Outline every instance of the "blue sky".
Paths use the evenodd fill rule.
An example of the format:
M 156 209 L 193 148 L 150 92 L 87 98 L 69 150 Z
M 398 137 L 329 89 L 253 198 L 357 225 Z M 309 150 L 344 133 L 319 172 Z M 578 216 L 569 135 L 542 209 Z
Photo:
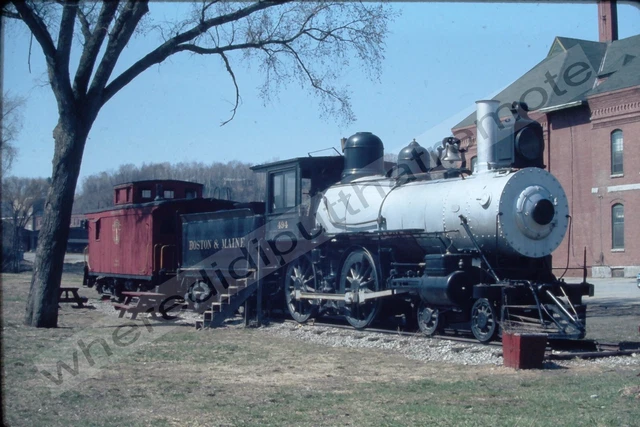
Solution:
M 473 110 L 475 101 L 491 96 L 523 74 L 546 56 L 555 36 L 598 40 L 597 7 L 595 3 L 552 4 L 464 3 L 415 3 L 392 3 L 402 14 L 391 26 L 386 45 L 386 56 L 380 81 L 371 82 L 357 69 L 346 70 L 344 81 L 350 88 L 357 121 L 348 127 L 331 118 L 321 120 L 317 100 L 294 83 L 266 106 L 258 96 L 258 87 L 261 81 L 257 67 L 234 66 L 243 99 L 234 121 L 220 128 L 220 123 L 228 118 L 234 97 L 233 86 L 219 59 L 182 54 L 147 71 L 107 103 L 96 120 L 87 142 L 80 177 L 113 169 L 124 163 L 199 161 L 204 162 L 239 160 L 254 163 L 307 155 L 310 151 L 339 146 L 340 138 L 361 131 L 371 131 L 382 138 L 387 152 L 397 152 L 415 137 L 423 146 L 431 146 L 447 134 L 449 128 Z M 57 120 L 56 105 L 49 87 L 42 53 L 35 40 L 32 49 L 30 74 L 28 64 L 29 36 L 23 26 L 10 22 L 5 33 L 4 89 L 26 98 L 22 131 L 17 142 L 19 154 L 11 172 L 16 176 L 45 177 L 50 175 L 53 152 L 52 132 Z M 640 33 L 640 7 L 621 3 L 618 7 L 620 39 Z M 138 37 L 124 52 L 115 74 L 157 45 L 158 39 Z M 179 16 L 188 5 L 181 3 L 150 3 L 150 13 L 168 17 Z

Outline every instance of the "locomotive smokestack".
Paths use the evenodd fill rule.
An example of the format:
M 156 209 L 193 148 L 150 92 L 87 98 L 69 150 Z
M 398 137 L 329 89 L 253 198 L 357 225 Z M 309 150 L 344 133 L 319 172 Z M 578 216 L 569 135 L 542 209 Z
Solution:
M 476 101 L 477 107 L 477 133 L 476 137 L 477 141 L 477 162 L 476 171 L 479 173 L 485 172 L 489 170 L 489 161 L 493 158 L 492 151 L 498 139 L 498 125 L 500 122 L 497 112 L 499 101 L 491 100 L 480 100 Z

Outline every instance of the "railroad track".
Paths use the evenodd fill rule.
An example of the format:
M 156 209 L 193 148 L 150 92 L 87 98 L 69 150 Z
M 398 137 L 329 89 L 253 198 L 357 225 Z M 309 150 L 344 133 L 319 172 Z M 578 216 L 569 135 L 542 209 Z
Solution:
M 635 353 L 640 353 L 640 342 L 605 343 L 587 339 L 576 340 L 549 339 L 545 353 L 545 360 L 569 360 L 577 358 L 582 359 L 590 359 L 619 356 L 629 356 Z M 502 343 L 496 340 L 482 345 L 474 338 L 452 335 L 437 335 L 433 337 L 425 337 L 421 332 L 413 332 L 387 328 L 368 328 L 357 332 L 364 333 L 376 333 L 399 336 L 429 339 L 436 339 L 464 343 L 497 347 L 501 347 Z M 356 331 L 352 326 L 341 323 L 340 319 L 333 319 L 328 317 L 321 320 L 309 321 L 304 325 L 314 327 L 329 327 L 347 330 Z M 284 323 L 299 324 L 293 320 L 284 319 Z

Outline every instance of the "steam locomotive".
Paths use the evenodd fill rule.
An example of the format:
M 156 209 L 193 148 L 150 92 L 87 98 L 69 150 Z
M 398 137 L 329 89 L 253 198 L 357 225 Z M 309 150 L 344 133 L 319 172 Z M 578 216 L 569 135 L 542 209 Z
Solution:
M 503 327 L 547 333 L 551 337 L 583 338 L 585 334 L 586 307 L 581 297 L 593 294 L 593 286 L 585 282 L 570 285 L 556 279 L 551 269 L 551 254 L 560 244 L 569 226 L 568 202 L 561 185 L 543 166 L 544 141 L 541 125 L 527 117 L 526 105 L 513 103 L 511 120 L 499 121 L 496 101 L 477 101 L 477 163 L 472 173 L 461 158 L 460 141 L 447 137 L 436 152 L 426 150 L 414 141 L 400 152 L 396 166 L 383 162 L 383 142 L 372 133 L 360 132 L 343 141 L 343 156 L 302 157 L 252 167 L 255 172 L 266 174 L 267 188 L 264 205 L 253 204 L 215 211 L 187 214 L 180 216 L 181 252 L 176 255 L 178 292 L 195 308 L 210 306 L 235 308 L 240 302 L 257 292 L 259 304 L 268 296 L 282 299 L 287 311 L 299 323 L 327 313 L 343 315 L 354 328 L 367 328 L 378 318 L 401 314 L 414 319 L 426 336 L 448 330 L 469 331 L 481 342 L 492 340 Z

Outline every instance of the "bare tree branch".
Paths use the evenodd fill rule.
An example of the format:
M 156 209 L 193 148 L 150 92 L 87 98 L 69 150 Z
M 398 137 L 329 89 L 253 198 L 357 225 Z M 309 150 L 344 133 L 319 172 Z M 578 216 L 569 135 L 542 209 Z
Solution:
M 4 9 L 2 9 L 1 14 L 4 17 L 15 19 L 21 19 L 21 17 L 18 13 Z
M 206 12 L 212 5 L 216 4 L 219 0 L 214 0 L 207 2 L 203 1 L 203 6 L 201 10 L 201 23 L 203 23 L 205 22 Z
M 62 86 L 65 93 L 71 94 L 71 90 L 69 74 L 69 63 L 71 47 L 74 32 L 73 30 L 78 7 L 78 1 L 67 1 L 63 7 L 63 11 L 59 30 L 58 41 L 55 64 L 56 71 L 55 78 L 60 86 Z
M 93 99 L 96 104 L 93 107 L 97 108 L 105 103 L 99 100 L 115 66 L 120 54 L 129 41 L 133 33 L 141 19 L 148 11 L 148 0 L 138 2 L 128 1 L 123 9 L 117 18 L 109 38 L 105 52 L 94 77 L 89 90 L 89 97 Z
M 90 26 L 89 20 L 84 12 L 81 8 L 78 8 L 77 13 L 78 19 L 80 23 L 81 27 L 81 31 L 83 35 L 85 41 L 85 45 L 86 45 L 91 37 L 92 33 Z
M 66 73 L 68 76 L 68 66 L 72 41 L 73 39 L 73 30 L 78 7 L 78 0 L 66 2 L 63 7 L 63 12 L 59 30 L 56 62 L 62 65 L 61 66 L 66 67 Z
M 221 123 L 221 126 L 223 126 L 230 122 L 235 116 L 237 109 L 239 105 L 240 97 L 239 88 L 236 79 L 235 75 L 232 69 L 228 59 L 225 54 L 221 52 L 220 54 L 225 64 L 225 66 L 232 79 L 235 89 L 235 103 L 233 108 L 231 117 L 227 120 Z
M 41 18 L 24 2 L 17 0 L 13 0 L 12 2 L 20 17 L 26 24 L 41 46 L 48 63 L 53 63 L 56 53 L 56 49 L 50 34 Z
M 116 78 L 105 88 L 102 99 L 102 105 L 106 102 L 121 89 L 129 83 L 136 77 L 151 66 L 160 63 L 171 55 L 184 50 L 190 50 L 180 48 L 179 45 L 194 39 L 198 36 L 203 34 L 213 27 L 236 21 L 252 14 L 258 11 L 283 4 L 286 2 L 260 1 L 232 13 L 212 18 L 200 23 L 192 28 L 173 37 L 135 63 Z M 213 52 L 218 54 L 222 51 L 220 51 Z
M 119 5 L 119 1 L 104 2 L 101 10 L 93 30 L 89 37 L 85 36 L 86 40 L 74 81 L 73 89 L 77 97 L 86 93 L 90 77 L 94 67 L 99 52 L 108 31 L 109 26 L 114 17 Z

